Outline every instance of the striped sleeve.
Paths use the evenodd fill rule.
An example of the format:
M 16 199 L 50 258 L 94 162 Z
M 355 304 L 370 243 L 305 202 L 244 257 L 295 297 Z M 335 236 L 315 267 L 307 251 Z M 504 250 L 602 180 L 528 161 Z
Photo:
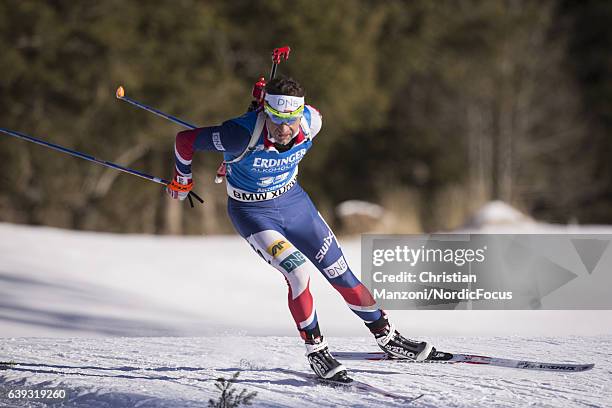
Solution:
M 175 148 L 175 165 L 176 173 L 181 176 L 192 178 L 191 166 L 194 150 L 193 145 L 198 133 L 201 129 L 194 129 L 180 132 L 176 135 Z

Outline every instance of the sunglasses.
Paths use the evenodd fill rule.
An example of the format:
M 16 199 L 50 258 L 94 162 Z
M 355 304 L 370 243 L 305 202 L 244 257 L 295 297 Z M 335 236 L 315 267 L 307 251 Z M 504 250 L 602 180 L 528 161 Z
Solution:
M 264 110 L 267 115 L 274 124 L 279 125 L 283 124 L 292 125 L 301 120 L 304 107 L 303 105 L 295 111 L 287 113 L 278 111 L 273 108 L 266 103 L 264 105 Z
M 290 118 L 283 118 L 273 115 L 267 114 L 267 115 L 274 124 L 279 125 L 286 124 L 290 126 L 301 120 L 302 116 L 301 115 L 296 117 Z

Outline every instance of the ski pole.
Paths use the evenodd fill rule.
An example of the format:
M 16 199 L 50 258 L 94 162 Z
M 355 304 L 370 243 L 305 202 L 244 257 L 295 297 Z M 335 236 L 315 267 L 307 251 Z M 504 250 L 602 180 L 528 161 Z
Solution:
M 265 94 L 265 78 L 262 76 L 253 88 L 252 94 L 254 98 L 248 111 L 253 111 L 263 106 L 263 101 Z M 272 66 L 269 81 L 273 80 L 275 77 L 277 68 L 283 59 L 287 60 L 291 50 L 289 46 L 282 46 L 284 47 L 275 48 L 272 53 Z M 223 160 L 217 170 L 214 181 L 217 185 L 222 182 L 223 178 L 226 174 L 226 164 Z
M 180 119 L 172 115 L 167 114 L 157 109 L 135 100 L 125 95 L 125 90 L 123 86 L 119 86 L 116 91 L 116 95 L 117 99 L 122 100 L 139 108 L 145 110 L 189 129 L 194 129 L 198 127 Z M 291 50 L 289 46 L 283 46 L 285 47 L 274 48 L 272 55 L 272 66 L 270 76 L 270 80 L 274 79 L 275 77 L 277 67 L 281 62 L 283 60 L 287 60 Z
M 123 86 L 119 86 L 116 91 L 116 95 L 117 99 L 122 100 L 131 104 L 137 107 L 152 113 L 156 115 L 166 119 L 176 124 L 180 125 L 189 129 L 196 129 L 196 126 L 180 119 L 176 117 L 165 113 L 157 109 L 130 98 L 125 95 L 125 90 Z M 191 197 L 188 195 L 191 204 L 192 202 Z
M 157 109 L 135 100 L 130 98 L 125 95 L 125 90 L 123 86 L 119 86 L 116 91 L 116 95 L 117 99 L 122 100 L 142 109 L 173 122 L 174 123 L 182 126 L 188 129 L 196 129 L 197 127 L 187 122 L 173 116 L 165 113 Z M 215 183 L 219 183 L 222 181 L 217 174 L 217 176 L 215 179 Z M 217 173 L 220 171 L 218 169 Z
M 161 178 L 156 177 L 107 161 L 98 159 L 92 156 L 82 153 L 78 151 L 69 149 L 62 146 L 41 140 L 16 131 L 0 128 L 0 132 L 24 140 L 83 159 L 100 164 L 107 167 L 140 177 L 153 182 L 167 186 L 169 182 Z M 191 207 L 194 207 L 191 195 L 202 204 L 203 200 L 194 192 L 190 191 L 188 195 Z
M 252 93 L 253 99 L 248 109 L 249 112 L 254 111 L 262 107 L 264 103 L 266 81 L 264 77 L 260 77 L 253 87 Z M 269 81 L 273 80 L 275 77 L 278 65 L 281 63 L 282 59 L 287 60 L 291 49 L 288 45 L 280 48 L 275 48 L 272 53 L 272 66 L 270 74 Z
M 135 106 L 150 112 L 156 115 L 164 118 L 173 122 L 189 129 L 195 129 L 196 126 L 182 120 L 171 115 L 165 113 L 154 108 L 132 99 L 126 96 L 123 86 L 119 86 L 116 91 L 116 97 Z
M 116 95 L 117 99 L 122 100 L 139 108 L 145 110 L 189 129 L 194 129 L 198 126 L 193 125 L 174 116 L 165 113 L 157 109 L 130 98 L 125 95 L 125 90 L 123 86 L 119 86 L 116 91 Z M 288 59 L 291 50 L 289 46 L 282 46 L 284 47 L 274 48 L 272 55 L 272 66 L 270 76 L 270 80 L 274 79 L 278 65 L 284 60 Z M 226 166 L 224 162 L 222 162 L 217 171 L 217 173 L 214 181 L 217 184 L 221 183 L 226 171 Z

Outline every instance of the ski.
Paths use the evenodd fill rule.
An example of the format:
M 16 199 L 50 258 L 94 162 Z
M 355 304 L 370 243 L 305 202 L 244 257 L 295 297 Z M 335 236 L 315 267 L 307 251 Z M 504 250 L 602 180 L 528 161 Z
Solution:
M 593 368 L 595 364 L 557 363 L 539 362 L 514 359 L 501 358 L 486 356 L 436 351 L 433 356 L 426 360 L 419 361 L 404 359 L 391 359 L 383 352 L 336 352 L 331 354 L 336 358 L 342 360 L 368 360 L 379 361 L 383 360 L 404 363 L 433 363 L 452 364 L 461 363 L 513 368 L 544 371 L 569 372 L 580 372 L 589 370 Z
M 297 376 L 308 381 L 313 384 L 318 384 L 330 386 L 337 388 L 342 388 L 363 394 L 374 394 L 394 399 L 406 403 L 410 403 L 424 396 L 423 394 L 413 397 L 398 394 L 376 387 L 364 382 L 356 380 L 347 383 L 324 379 L 320 378 L 313 374 L 312 374 L 290 369 L 278 368 L 273 370 L 274 371 Z

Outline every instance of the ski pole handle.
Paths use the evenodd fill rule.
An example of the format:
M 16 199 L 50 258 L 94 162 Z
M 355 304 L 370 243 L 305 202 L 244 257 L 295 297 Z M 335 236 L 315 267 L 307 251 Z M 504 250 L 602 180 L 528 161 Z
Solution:
M 270 80 L 274 79 L 275 77 L 277 67 L 283 59 L 287 60 L 289 56 L 291 50 L 289 46 L 282 46 L 284 47 L 274 48 L 272 55 L 272 60 L 273 62 L 270 75 Z

